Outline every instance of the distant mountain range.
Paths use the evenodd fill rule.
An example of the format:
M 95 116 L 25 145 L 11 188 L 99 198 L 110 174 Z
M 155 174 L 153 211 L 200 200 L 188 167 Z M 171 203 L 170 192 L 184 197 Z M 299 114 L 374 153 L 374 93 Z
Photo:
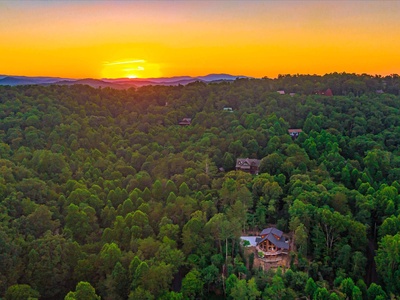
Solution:
M 227 74 L 208 74 L 210 75 L 194 77 L 185 76 L 154 78 L 142 78 L 130 79 L 126 78 L 110 79 L 93 79 L 89 78 L 85 79 L 76 79 L 53 77 L 38 77 L 16 76 L 0 75 L 0 85 L 8 85 L 12 86 L 21 85 L 73 85 L 77 84 L 88 85 L 97 88 L 102 87 L 108 87 L 118 89 L 126 89 L 132 87 L 138 87 L 150 85 L 184 85 L 198 81 L 209 83 L 210 82 L 229 81 L 233 81 L 239 78 L 251 78 L 246 76 L 235 76 Z

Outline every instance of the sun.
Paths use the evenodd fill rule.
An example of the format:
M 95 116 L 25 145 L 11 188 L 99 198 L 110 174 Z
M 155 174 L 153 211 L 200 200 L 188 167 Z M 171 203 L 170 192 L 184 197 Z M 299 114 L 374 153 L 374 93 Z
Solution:
M 156 63 L 150 63 L 143 59 L 134 59 L 130 58 L 132 59 L 127 59 L 108 61 L 103 62 L 102 71 L 102 78 L 127 78 L 131 79 L 138 78 L 142 78 L 161 77 L 160 65 Z

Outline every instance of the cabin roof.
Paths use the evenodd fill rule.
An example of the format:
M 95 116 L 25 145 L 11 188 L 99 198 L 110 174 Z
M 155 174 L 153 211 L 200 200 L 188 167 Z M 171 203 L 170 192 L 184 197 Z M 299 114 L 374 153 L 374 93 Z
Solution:
M 192 120 L 191 118 L 184 118 L 177 124 L 182 125 L 190 125 Z
M 273 227 L 268 227 L 270 228 L 263 229 L 260 235 L 267 235 L 271 233 L 279 237 L 280 237 L 284 234 L 283 233 L 282 231 L 278 229 Z
M 238 158 L 236 162 L 236 167 L 240 167 L 241 169 L 250 168 L 252 166 L 259 167 L 261 161 L 257 159 L 242 158 Z
M 266 240 L 268 240 L 272 243 L 277 247 L 283 249 L 289 249 L 289 244 L 284 241 L 281 240 L 283 239 L 278 240 L 273 234 L 268 234 L 268 235 L 261 239 L 257 244 L 257 245 L 265 241 Z
M 291 133 L 295 133 L 302 132 L 302 129 L 288 129 L 288 132 Z

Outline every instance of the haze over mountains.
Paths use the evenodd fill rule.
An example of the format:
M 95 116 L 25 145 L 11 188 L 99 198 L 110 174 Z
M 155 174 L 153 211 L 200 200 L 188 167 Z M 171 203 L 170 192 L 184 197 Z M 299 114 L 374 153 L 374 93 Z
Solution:
M 96 88 L 101 87 L 109 87 L 119 89 L 124 89 L 132 87 L 138 87 L 150 85 L 185 85 L 197 81 L 207 82 L 224 81 L 232 81 L 238 78 L 249 78 L 249 77 L 240 75 L 236 76 L 228 74 L 208 74 L 210 75 L 193 77 L 189 76 L 166 77 L 156 78 L 136 78 L 132 79 L 128 78 L 106 79 L 94 79 L 90 78 L 82 79 L 77 79 L 54 77 L 39 77 L 17 76 L 0 75 L 0 85 L 8 85 L 12 86 L 21 85 L 49 85 L 53 84 L 62 85 L 67 85 L 82 84 L 91 86 Z

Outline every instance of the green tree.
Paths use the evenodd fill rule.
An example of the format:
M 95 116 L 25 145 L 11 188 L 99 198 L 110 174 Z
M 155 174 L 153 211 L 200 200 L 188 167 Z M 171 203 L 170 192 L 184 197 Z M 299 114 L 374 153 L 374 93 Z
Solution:
M 181 291 L 185 299 L 197 299 L 197 298 L 202 296 L 203 285 L 204 285 L 203 281 L 201 280 L 201 276 L 200 272 L 195 269 L 193 269 L 185 276 L 182 282 L 182 286 Z
M 52 221 L 52 213 L 46 205 L 39 205 L 35 211 L 27 216 L 27 231 L 32 234 L 37 238 L 41 236 L 48 230 L 53 231 L 61 225 L 59 220 Z
M 117 244 L 113 243 L 110 244 L 106 243 L 102 248 L 100 252 L 100 257 L 102 265 L 102 269 L 104 273 L 111 273 L 111 272 L 114 268 L 117 262 L 119 262 L 122 256 L 122 253 Z
M 163 195 L 163 188 L 162 184 L 160 180 L 156 180 L 153 184 L 151 192 L 152 192 L 152 197 L 157 201 L 159 201 L 164 200 Z
M 387 299 L 387 296 L 381 286 L 375 283 L 371 283 L 371 284 L 367 291 L 368 300 L 382 299 Z
M 155 298 L 150 292 L 146 290 L 141 287 L 139 287 L 129 293 L 129 298 L 127 299 L 132 300 L 142 299 L 145 300 L 154 300 Z
M 64 299 L 67 300 L 99 300 L 102 298 L 101 297 L 97 295 L 95 290 L 91 285 L 90 283 L 81 281 L 77 284 L 75 292 L 70 292 L 66 295 Z
M 207 284 L 207 292 L 209 293 L 210 288 L 210 284 L 216 283 L 219 277 L 219 272 L 218 268 L 214 265 L 210 265 L 201 270 L 202 278 L 205 284 Z
M 306 294 L 309 298 L 310 300 L 313 297 L 317 289 L 317 286 L 314 280 L 310 277 L 307 281 L 305 288 L 305 292 Z
M 226 294 L 226 295 L 230 295 L 232 290 L 236 285 L 239 281 L 239 280 L 235 274 L 231 274 L 226 280 L 225 284 L 226 286 L 225 290 Z
M 350 273 L 351 277 L 355 279 L 359 278 L 360 280 L 365 274 L 365 266 L 367 263 L 367 259 L 364 254 L 359 251 L 355 251 L 352 257 L 351 273 L 350 271 Z
M 130 285 L 128 273 L 126 269 L 124 268 L 120 262 L 117 262 L 115 266 L 111 275 L 113 282 L 113 289 L 116 294 L 122 299 L 126 299 L 127 298 Z
M 284 282 L 281 276 L 280 269 L 272 278 L 271 284 L 265 288 L 263 295 L 268 298 L 275 300 L 282 299 L 286 298 L 287 291 L 285 287 Z
M 330 294 L 326 288 L 320 288 L 318 287 L 315 292 L 313 298 L 313 300 L 323 300 L 328 299 L 330 298 Z
M 173 278 L 173 266 L 162 262 L 158 265 L 153 265 L 143 272 L 141 283 L 140 286 L 151 293 L 157 299 L 164 293 L 168 291 Z M 183 284 L 182 287 L 183 289 Z
M 277 153 L 273 152 L 275 153 L 270 154 L 262 159 L 260 165 L 260 173 L 268 173 L 273 175 L 278 174 L 281 167 L 284 161 L 281 155 Z
M 352 297 L 354 287 L 356 286 L 351 278 L 345 278 L 341 283 L 340 288 L 342 292 L 346 294 L 348 298 Z
M 247 283 L 247 299 L 251 300 L 255 300 L 259 298 L 261 295 L 261 291 L 259 291 L 257 286 L 255 278 L 251 278 Z
M 307 250 L 308 234 L 304 224 L 301 223 L 296 227 L 295 232 L 295 241 L 298 248 L 299 253 L 300 253 L 303 255 L 307 255 Z
M 79 243 L 83 244 L 86 238 L 91 230 L 89 223 L 89 218 L 86 213 L 82 210 L 76 205 L 71 203 L 68 207 L 67 212 L 65 228 L 71 231 L 73 236 Z
M 131 285 L 131 289 L 134 290 L 141 284 L 142 280 L 149 268 L 148 264 L 145 262 L 140 262 L 140 263 L 136 268 L 136 269 L 131 269 L 132 265 L 132 262 L 130 268 L 130 272 L 133 272 L 134 271 L 133 277 Z
M 179 196 L 180 196 L 184 197 L 189 195 L 190 194 L 190 190 L 188 186 L 184 181 L 179 187 Z
M 389 235 L 383 237 L 379 245 L 375 259 L 376 264 L 378 273 L 381 277 L 386 286 L 387 291 L 397 294 L 400 293 L 400 257 L 398 254 L 400 251 L 400 235 L 399 233 L 393 236 Z
M 182 232 L 182 240 L 183 244 L 184 244 L 182 249 L 185 254 L 190 254 L 194 249 L 198 249 L 198 246 L 204 241 L 203 236 L 203 229 L 204 225 L 205 225 L 203 220 L 197 217 L 192 217 L 184 226 Z
M 27 257 L 28 262 L 25 271 L 23 275 L 26 281 L 36 290 L 40 293 L 41 297 L 49 299 L 59 298 L 67 293 L 73 283 L 72 274 L 73 270 L 77 266 L 78 260 L 82 258 L 82 251 L 77 243 L 66 239 L 60 235 L 53 235 L 49 232 L 46 232 L 43 237 L 32 241 L 29 245 L 31 249 Z
M 231 288 L 230 293 L 230 297 L 235 300 L 243 299 L 247 299 L 247 293 L 248 295 L 247 286 L 246 280 L 242 279 L 243 280 L 240 280 Z
M 363 296 L 361 290 L 360 291 L 359 287 L 355 286 L 353 288 L 352 295 L 353 296 L 351 296 L 353 300 L 362 300 L 363 298 Z
M 10 300 L 21 300 L 32 299 L 36 299 L 40 298 L 40 296 L 39 292 L 31 288 L 29 285 L 25 284 L 18 284 L 8 287 L 8 288 L 5 294 L 5 299 Z

